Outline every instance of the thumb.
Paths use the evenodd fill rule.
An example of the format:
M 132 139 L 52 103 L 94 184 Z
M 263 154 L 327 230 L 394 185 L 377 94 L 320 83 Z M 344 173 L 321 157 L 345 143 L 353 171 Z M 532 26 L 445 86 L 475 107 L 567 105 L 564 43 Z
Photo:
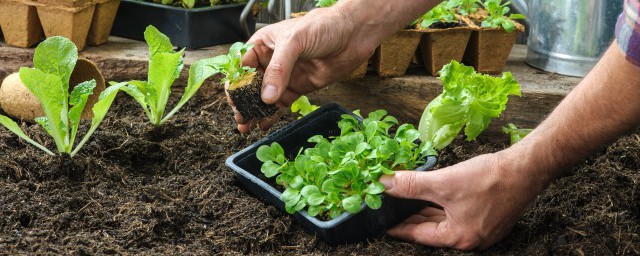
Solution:
M 294 43 L 283 43 L 279 44 L 276 44 L 272 57 L 265 71 L 261 96 L 263 101 L 268 104 L 274 104 L 278 101 L 288 85 L 293 67 L 299 56 L 299 50 Z
M 383 175 L 379 180 L 385 187 L 385 193 L 394 197 L 410 199 L 416 199 L 433 202 L 437 204 L 441 201 L 436 198 L 437 193 L 439 193 L 437 184 L 433 178 L 432 172 L 402 171 L 396 171 L 394 175 Z

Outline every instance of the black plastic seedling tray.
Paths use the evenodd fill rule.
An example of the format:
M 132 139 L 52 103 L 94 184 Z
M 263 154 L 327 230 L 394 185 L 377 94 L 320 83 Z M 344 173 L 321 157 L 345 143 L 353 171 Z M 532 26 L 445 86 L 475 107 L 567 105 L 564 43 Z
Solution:
M 271 134 L 259 141 L 229 157 L 226 161 L 226 165 L 233 169 L 239 177 L 240 185 L 257 197 L 266 202 L 275 206 L 284 212 L 284 202 L 280 199 L 281 191 L 268 184 L 260 170 L 262 163 L 256 158 L 256 150 L 263 145 L 269 145 L 273 142 L 278 142 L 283 148 L 286 156 L 295 156 L 301 147 L 307 148 L 314 145 L 306 140 L 315 135 L 334 136 L 340 135 L 340 131 L 337 124 L 343 114 L 353 114 L 337 104 L 327 104 L 321 108 L 283 128 Z M 323 221 L 309 215 L 304 211 L 294 214 L 294 218 L 308 231 L 315 234 L 331 245 L 336 245 L 362 241 L 383 234 L 386 230 L 402 221 L 425 206 L 427 202 L 383 196 L 381 208 L 376 210 L 370 209 L 363 203 L 363 210 L 356 214 L 345 213 L 333 220 Z M 433 167 L 437 160 L 435 156 L 428 156 L 425 163 L 414 171 L 425 171 Z
M 193 49 L 247 40 L 250 35 L 255 31 L 255 19 L 250 13 L 251 3 L 233 4 L 210 7 L 204 7 L 189 9 L 141 1 L 127 0 L 122 0 L 114 22 L 111 34 L 121 37 L 144 41 L 144 31 L 148 25 L 152 25 L 169 37 L 175 46 Z M 243 11 L 245 11 L 245 15 L 241 18 Z

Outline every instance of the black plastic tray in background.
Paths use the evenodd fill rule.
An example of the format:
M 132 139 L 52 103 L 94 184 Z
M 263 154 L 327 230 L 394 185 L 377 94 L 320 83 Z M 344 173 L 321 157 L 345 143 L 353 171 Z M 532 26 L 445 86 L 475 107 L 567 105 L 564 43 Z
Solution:
M 248 31 L 244 31 L 241 19 L 241 15 L 247 3 L 188 9 L 147 2 L 130 0 L 121 0 L 113 26 L 111 34 L 117 36 L 144 41 L 144 31 L 148 25 L 152 25 L 169 37 L 174 46 L 193 49 L 242 41 L 246 41 L 249 35 L 255 32 L 255 18 L 251 15 L 246 15 L 246 27 Z
M 239 177 L 239 184 L 255 196 L 268 203 L 274 205 L 284 212 L 284 203 L 280 198 L 281 192 L 268 184 L 260 170 L 262 164 L 255 155 L 258 148 L 263 145 L 269 145 L 273 142 L 278 142 L 283 148 L 287 157 L 294 157 L 302 146 L 306 148 L 314 145 L 306 141 L 314 135 L 333 136 L 339 135 L 340 131 L 337 124 L 343 114 L 353 114 L 337 104 L 327 104 L 321 108 L 264 138 L 239 152 L 235 153 L 226 160 L 226 165 L 233 169 Z M 382 208 L 376 210 L 370 209 L 363 203 L 363 210 L 356 214 L 345 213 L 332 220 L 324 221 L 308 216 L 305 210 L 294 214 L 294 218 L 308 231 L 315 234 L 331 245 L 335 245 L 363 241 L 369 238 L 379 236 L 391 227 L 399 223 L 425 206 L 426 202 L 382 196 Z M 425 164 L 416 169 L 416 171 L 425 171 L 436 165 L 436 156 L 428 156 Z

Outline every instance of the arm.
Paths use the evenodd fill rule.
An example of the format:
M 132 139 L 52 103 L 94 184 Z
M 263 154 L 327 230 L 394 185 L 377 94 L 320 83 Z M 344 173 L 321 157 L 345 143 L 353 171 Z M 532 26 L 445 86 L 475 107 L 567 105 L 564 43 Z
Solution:
M 331 7 L 314 9 L 302 18 L 291 19 L 265 27 L 257 31 L 248 42 L 256 46 L 244 56 L 244 65 L 256 67 L 265 72 L 262 90 L 262 100 L 266 103 L 288 106 L 301 95 L 314 91 L 349 74 L 370 57 L 383 39 L 404 27 L 427 10 L 438 4 L 442 0 L 406 0 L 399 4 L 390 5 L 386 0 L 344 0 Z M 238 129 L 243 133 L 249 132 L 254 120 L 244 120 L 237 112 L 235 118 L 238 123 Z
M 477 157 L 450 167 L 427 173 L 397 172 L 395 176 L 387 176 L 380 179 L 388 189 L 387 193 L 394 196 L 432 201 L 442 206 L 444 210 L 430 207 L 389 231 L 391 235 L 429 245 L 451 247 L 462 249 L 486 248 L 506 236 L 531 201 L 548 186 L 550 182 L 567 168 L 579 162 L 591 152 L 638 126 L 640 122 L 640 68 L 629 63 L 615 41 L 597 65 L 583 80 L 533 132 L 512 147 L 496 153 Z

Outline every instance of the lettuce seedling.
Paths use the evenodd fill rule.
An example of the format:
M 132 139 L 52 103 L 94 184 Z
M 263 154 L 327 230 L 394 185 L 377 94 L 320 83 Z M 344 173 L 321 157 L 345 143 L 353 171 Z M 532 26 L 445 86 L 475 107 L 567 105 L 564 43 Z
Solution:
M 487 128 L 492 118 L 498 117 L 505 108 L 509 95 L 520 95 L 520 87 L 510 72 L 503 73 L 501 77 L 494 77 L 484 74 L 479 74 L 472 68 L 454 61 L 444 66 L 440 73 L 440 79 L 443 84 L 443 92 L 426 106 L 420 121 L 419 128 L 421 135 L 420 140 L 433 142 L 434 148 L 439 150 L 447 146 L 463 128 L 468 141 L 474 140 L 478 135 Z
M 175 52 L 169 38 L 152 26 L 148 26 L 144 33 L 145 39 L 149 46 L 149 56 L 148 81 L 129 81 L 122 89 L 140 104 L 153 125 L 160 125 L 164 123 L 176 113 L 197 91 L 201 86 L 205 80 L 216 73 L 208 64 L 209 59 L 201 60 L 190 66 L 188 82 L 183 95 L 177 104 L 167 115 L 163 117 L 173 83 L 178 78 L 183 67 L 183 50 Z
M 456 10 L 457 13 L 463 15 L 463 16 L 467 16 L 470 14 L 476 13 L 478 11 L 479 5 L 482 2 L 479 0 L 450 0 L 442 2 L 445 3 L 449 9 Z
M 534 130 L 532 129 L 526 129 L 522 128 L 522 129 L 517 128 L 514 124 L 510 123 L 507 127 L 502 127 L 502 131 L 507 134 L 510 135 L 510 144 L 512 145 L 518 142 L 524 138 L 526 136 Z
M 322 216 L 334 219 L 345 212 L 356 213 L 362 209 L 363 202 L 373 210 L 381 207 L 381 193 L 386 189 L 378 180 L 382 174 L 393 174 L 395 170 L 410 170 L 423 163 L 427 155 L 436 155 L 429 141 L 418 142 L 419 132 L 410 123 L 398 126 L 394 136 L 389 133 L 398 123 L 397 119 L 389 115 L 382 109 L 369 114 L 367 118 L 359 122 L 354 115 L 344 114 L 338 124 L 341 134 L 331 140 L 320 135 L 313 136 L 307 140 L 315 145 L 314 147 L 301 149 L 295 159 L 291 160 L 286 158 L 283 148 L 277 143 L 261 146 L 255 155 L 263 164 L 260 171 L 268 178 L 276 177 L 275 182 L 285 188 L 280 198 L 285 202 L 285 210 L 291 214 L 306 209 L 310 216 Z
M 321 8 L 325 7 L 329 7 L 335 5 L 337 2 L 337 0 L 317 0 L 316 3 L 316 7 L 321 7 Z
M 19 71 L 20 79 L 24 84 L 40 101 L 45 117 L 38 117 L 35 121 L 43 127 L 50 136 L 52 136 L 57 147 L 58 152 L 75 156 L 85 143 L 95 131 L 103 119 L 116 96 L 123 84 L 114 85 L 107 88 L 100 94 L 99 99 L 92 108 L 93 116 L 89 130 L 78 144 L 74 147 L 82 112 L 86 105 L 89 97 L 96 86 L 96 80 L 85 81 L 75 86 L 69 94 L 69 80 L 78 58 L 77 48 L 70 40 L 63 37 L 56 36 L 48 38 L 36 47 L 33 60 L 34 68 L 22 67 Z M 24 140 L 51 155 L 56 155 L 45 147 L 29 138 L 21 129 L 17 123 L 5 116 L 0 115 L 0 123 Z
M 444 23 L 450 23 L 459 22 L 454 9 L 449 3 L 448 1 L 445 1 L 436 6 L 419 18 L 418 20 L 414 21 L 413 25 L 418 24 L 419 22 L 420 28 L 424 29 L 428 28 L 432 25 L 439 22 Z
M 515 28 L 515 24 L 513 20 L 518 19 L 523 19 L 527 17 L 522 14 L 511 14 L 508 18 L 504 16 L 510 11 L 509 4 L 511 3 L 508 1 L 501 5 L 502 0 L 486 0 L 483 4 L 484 8 L 488 11 L 489 15 L 481 22 L 481 26 L 485 28 L 497 28 L 501 27 L 507 32 L 512 32 Z
M 292 103 L 291 107 L 291 111 L 294 113 L 298 113 L 301 115 L 297 118 L 299 119 L 318 109 L 320 107 L 319 106 L 311 104 L 306 96 L 302 95 L 304 96 L 299 97 L 296 101 Z

